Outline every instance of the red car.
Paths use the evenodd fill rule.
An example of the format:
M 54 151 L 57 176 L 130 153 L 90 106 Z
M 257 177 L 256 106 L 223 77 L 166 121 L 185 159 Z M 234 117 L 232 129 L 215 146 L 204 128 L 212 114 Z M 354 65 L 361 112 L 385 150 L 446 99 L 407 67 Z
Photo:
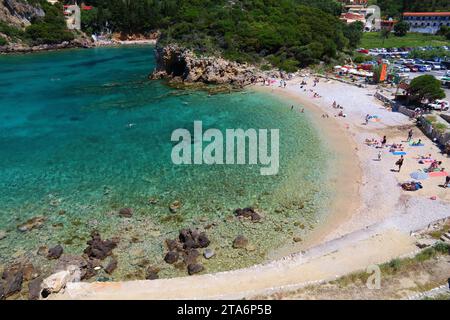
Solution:
M 369 50 L 365 49 L 361 49 L 356 52 L 364 54 L 369 54 Z
M 411 64 L 406 64 L 405 66 L 410 69 L 411 72 L 417 72 L 419 71 L 417 67 L 415 65 Z

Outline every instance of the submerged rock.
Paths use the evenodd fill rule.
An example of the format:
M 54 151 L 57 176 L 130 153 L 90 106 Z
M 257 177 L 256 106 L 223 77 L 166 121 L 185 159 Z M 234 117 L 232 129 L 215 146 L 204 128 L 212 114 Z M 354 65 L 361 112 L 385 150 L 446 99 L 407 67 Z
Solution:
M 204 267 L 200 264 L 189 264 L 188 267 L 188 274 L 191 275 L 198 273 L 204 270 Z
M 127 218 L 131 218 L 133 215 L 133 209 L 131 208 L 123 208 L 119 210 L 119 215 L 122 217 Z
M 57 245 L 54 247 L 49 249 L 48 251 L 47 258 L 51 260 L 55 260 L 60 258 L 64 251 L 62 246 L 61 245 Z
M 178 252 L 171 251 L 167 253 L 164 258 L 165 262 L 169 264 L 173 264 L 178 261 L 179 257 L 179 256 Z
M 184 250 L 185 249 L 205 248 L 210 245 L 210 241 L 205 232 L 200 233 L 196 230 L 188 229 L 183 229 L 180 231 L 179 238 L 180 242 L 183 243 Z
M 180 201 L 177 200 L 173 202 L 169 205 L 169 210 L 173 213 L 175 213 L 180 209 L 182 205 Z
M 31 229 L 39 228 L 42 226 L 46 219 L 45 217 L 41 216 L 37 216 L 28 220 L 24 223 L 20 225 L 17 227 L 20 232 L 27 232 L 33 230 Z
M 28 299 L 31 300 L 39 300 L 41 291 L 41 285 L 43 281 L 43 279 L 41 278 L 36 278 L 28 283 L 28 291 L 29 291 L 28 295 Z
M 8 297 L 15 294 L 20 292 L 22 290 L 23 278 L 23 272 L 24 271 L 20 270 L 18 272 L 9 274 L 5 279 L 4 277 L 3 293 L 4 297 Z
M 248 240 L 245 236 L 241 235 L 237 236 L 233 242 L 233 248 L 237 249 L 241 248 L 245 248 L 248 244 L 249 241 Z
M 7 237 L 7 235 L 6 231 L 2 230 L 0 230 L 0 240 L 2 240 Z
M 261 219 L 261 215 L 252 208 L 245 208 L 243 209 L 239 208 L 235 210 L 235 215 L 238 217 L 248 218 L 251 219 L 252 222 L 259 222 Z
M 91 240 L 87 241 L 88 247 L 83 251 L 89 258 L 102 260 L 106 258 L 107 256 L 111 255 L 112 251 L 117 245 L 118 240 L 102 240 L 100 234 L 97 232 L 93 232 L 91 235 Z
M 146 279 L 149 280 L 155 280 L 159 278 L 159 276 L 158 274 L 160 270 L 157 268 L 150 266 L 146 271 Z
M 203 255 L 205 259 L 210 259 L 215 256 L 215 252 L 211 249 L 207 248 L 204 252 Z
M 117 267 L 118 266 L 118 262 L 116 258 L 113 257 L 111 260 L 104 269 L 106 273 L 111 274 L 112 274 Z
M 196 263 L 198 258 L 200 255 L 199 251 L 195 249 L 190 249 L 192 250 L 188 250 L 184 253 L 183 260 L 186 265 L 194 264 Z

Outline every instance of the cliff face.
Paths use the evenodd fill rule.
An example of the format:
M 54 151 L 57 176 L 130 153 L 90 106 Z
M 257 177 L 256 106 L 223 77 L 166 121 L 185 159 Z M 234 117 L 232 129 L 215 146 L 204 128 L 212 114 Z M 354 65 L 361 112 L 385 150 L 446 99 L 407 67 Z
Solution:
M 15 0 L 0 0 L 0 21 L 1 21 L 19 28 L 23 28 L 31 24 L 31 20 L 36 17 L 44 17 L 45 13 L 41 7 L 37 6 L 33 6 L 29 4 L 25 1 Z
M 198 82 L 208 84 L 229 84 L 240 87 L 251 84 L 255 81 L 259 74 L 256 68 L 219 58 L 205 57 L 198 57 L 191 51 L 185 48 L 182 48 L 176 45 L 170 45 L 162 47 L 157 47 L 156 52 L 157 68 L 150 77 L 152 79 L 161 79 L 165 78 L 190 83 Z

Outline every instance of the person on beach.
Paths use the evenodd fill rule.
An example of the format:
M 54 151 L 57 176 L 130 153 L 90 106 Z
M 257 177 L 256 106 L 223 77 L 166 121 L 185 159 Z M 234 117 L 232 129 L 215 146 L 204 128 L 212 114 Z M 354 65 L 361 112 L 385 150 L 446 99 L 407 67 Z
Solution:
M 365 124 L 368 125 L 370 119 L 370 115 L 368 113 L 365 118 Z
M 398 171 L 396 172 L 400 172 L 401 170 L 402 164 L 403 166 L 404 159 L 403 154 L 400 159 L 396 162 L 397 167 L 398 165 Z
M 413 135 L 413 131 L 411 128 L 408 133 L 407 143 L 408 141 L 409 143 L 412 139 Z
M 445 179 L 444 188 L 448 188 L 450 184 L 450 175 L 447 175 Z
M 382 157 L 382 154 L 380 150 L 378 153 L 378 161 L 381 161 Z
M 387 138 L 388 137 L 384 136 L 382 142 L 381 143 L 381 147 L 384 148 L 387 142 Z

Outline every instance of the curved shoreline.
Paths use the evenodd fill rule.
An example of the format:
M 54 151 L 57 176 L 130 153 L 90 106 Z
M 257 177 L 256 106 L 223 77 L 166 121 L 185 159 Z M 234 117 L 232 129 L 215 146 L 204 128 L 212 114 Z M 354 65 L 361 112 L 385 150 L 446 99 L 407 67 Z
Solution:
M 428 183 L 429 190 L 425 189 L 414 195 L 403 192 L 397 184 L 408 176 L 407 171 L 416 168 L 416 161 L 406 161 L 405 169 L 401 174 L 389 172 L 396 158 L 383 149 L 383 161 L 374 161 L 375 151 L 364 144 L 364 139 L 371 137 L 379 138 L 380 134 L 388 134 L 391 141 L 400 141 L 405 133 L 400 129 L 412 123 L 407 117 L 384 109 L 372 96 L 375 88 L 353 90 L 345 85 L 335 83 L 319 85 L 317 91 L 327 97 L 315 105 L 295 87 L 296 83 L 290 81 L 287 89 L 272 90 L 273 93 L 280 91 L 288 97 L 292 94 L 310 113 L 332 112 L 329 99 L 336 99 L 338 103 L 344 103 L 348 116 L 344 119 L 337 117 L 331 123 L 342 132 L 343 141 L 353 141 L 351 145 L 357 144 L 356 150 L 349 150 L 347 165 L 353 168 L 357 162 L 363 170 L 361 182 L 355 181 L 359 196 L 360 206 L 342 208 L 342 211 L 328 216 L 327 222 L 320 227 L 301 245 L 305 248 L 282 258 L 243 269 L 188 277 L 147 281 L 138 281 L 107 283 L 69 283 L 65 291 L 50 299 L 239 299 L 298 289 L 305 286 L 323 283 L 353 272 L 363 270 L 369 265 L 384 263 L 394 258 L 403 257 L 417 252 L 416 240 L 411 234 L 436 221 L 450 216 L 450 199 L 447 193 L 439 191 L 440 201 L 434 201 L 429 198 L 431 192 L 435 192 Z M 368 127 L 361 124 L 363 118 L 367 112 L 375 112 L 382 117 L 382 123 L 373 123 Z M 429 152 L 437 152 L 437 148 L 427 139 Z M 419 150 L 407 150 L 416 156 Z M 425 140 L 418 129 L 415 134 Z M 321 123 L 333 119 L 320 119 Z
M 342 124 L 333 117 L 325 119 L 321 117 L 324 111 L 321 107 L 305 98 L 285 89 L 274 87 L 252 86 L 250 89 L 275 95 L 290 103 L 295 103 L 300 105 L 300 107 L 304 107 L 314 127 L 319 133 L 321 140 L 326 146 L 335 156 L 328 170 L 329 175 L 328 181 L 331 185 L 328 187 L 335 192 L 331 197 L 327 212 L 323 218 L 306 237 L 301 243 L 289 243 L 269 253 L 268 258 L 269 261 L 279 259 L 287 256 L 291 254 L 297 253 L 322 243 L 336 226 L 350 219 L 359 209 L 361 205 L 361 197 L 359 183 L 362 177 L 362 169 L 360 165 L 360 161 L 356 161 L 357 165 L 355 169 L 355 159 L 353 155 L 357 144 Z M 346 174 L 339 174 L 338 169 Z

